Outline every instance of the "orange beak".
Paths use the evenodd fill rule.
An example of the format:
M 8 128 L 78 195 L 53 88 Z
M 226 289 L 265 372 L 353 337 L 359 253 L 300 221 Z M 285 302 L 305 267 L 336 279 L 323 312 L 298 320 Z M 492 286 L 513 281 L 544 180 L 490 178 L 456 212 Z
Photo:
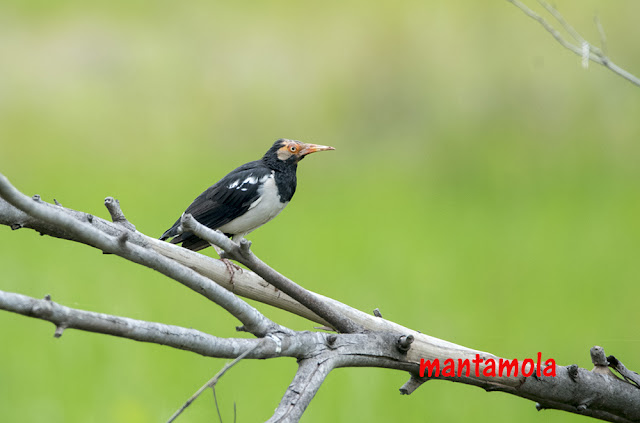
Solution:
M 322 151 L 335 150 L 335 148 L 330 146 L 326 146 L 313 144 L 304 144 L 303 148 L 302 149 L 299 154 L 301 158 L 302 157 L 315 152 Z

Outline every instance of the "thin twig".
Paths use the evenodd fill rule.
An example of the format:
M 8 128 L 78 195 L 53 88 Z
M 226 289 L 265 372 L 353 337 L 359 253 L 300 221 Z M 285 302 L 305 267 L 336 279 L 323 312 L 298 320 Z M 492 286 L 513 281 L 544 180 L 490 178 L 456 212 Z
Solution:
M 562 14 L 556 9 L 550 5 L 550 4 L 543 0 L 538 0 L 538 3 L 542 5 L 565 29 L 579 45 L 586 41 L 564 18 Z
M 221 377 L 232 367 L 244 358 L 260 345 L 259 343 L 251 348 L 245 351 L 241 354 L 235 359 L 231 362 L 226 364 L 218 373 L 197 391 L 183 404 L 181 408 L 176 411 L 170 418 L 167 423 L 172 423 L 183 411 L 209 387 L 214 387 Z M 216 401 L 216 407 L 217 405 L 217 399 Z
M 518 0 L 506 0 L 523 11 L 526 15 L 535 20 L 547 31 L 564 47 L 580 57 L 601 65 L 634 84 L 640 87 L 640 78 L 634 75 L 612 62 L 610 58 L 600 49 L 585 41 L 579 46 L 573 44 L 565 39 L 560 32 L 553 27 L 549 22 Z M 567 30 L 569 32 L 574 31 L 576 39 L 580 39 L 585 40 L 567 23 L 565 26 L 566 21 L 562 17 L 553 7 L 541 1 L 541 2 Z
M 607 43 L 606 34 L 604 30 L 604 28 L 597 14 L 594 17 L 594 21 L 598 30 L 600 37 L 601 49 L 602 51 L 606 56 L 607 52 Z
M 216 391 L 215 389 L 215 385 L 211 387 L 212 389 L 214 400 L 214 401 L 219 419 L 220 423 L 223 423 L 219 405 L 217 399 Z

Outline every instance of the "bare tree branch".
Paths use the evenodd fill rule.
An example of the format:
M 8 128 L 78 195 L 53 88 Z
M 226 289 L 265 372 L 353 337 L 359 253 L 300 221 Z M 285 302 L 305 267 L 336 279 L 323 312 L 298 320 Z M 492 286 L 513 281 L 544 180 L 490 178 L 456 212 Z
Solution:
M 558 11 L 547 3 L 541 0 L 538 2 L 557 19 L 560 24 L 580 45 L 576 45 L 565 39 L 560 32 L 556 29 L 545 19 L 518 0 L 506 0 L 522 10 L 528 16 L 535 20 L 547 31 L 564 47 L 584 59 L 592 61 L 603 66 L 637 86 L 640 86 L 640 78 L 639 78 L 617 65 L 600 49 L 589 43 L 570 25 L 566 21 Z
M 285 294 L 273 287 L 253 272 L 244 270 L 235 275 L 232 284 L 226 266 L 219 261 L 169 243 L 163 242 L 136 232 L 130 234 L 129 243 L 144 246 L 189 268 L 194 270 L 230 290 L 239 294 L 292 312 L 323 325 L 328 323 Z M 412 348 L 419 362 L 419 357 L 437 357 L 449 350 L 467 350 L 471 355 L 474 351 L 458 345 L 426 335 L 384 319 L 370 315 L 333 299 L 313 293 L 324 301 L 330 303 L 331 307 L 339 309 L 340 314 L 356 322 L 370 331 L 396 332 L 402 334 L 412 334 L 417 339 Z M 9 226 L 30 228 L 45 234 L 82 243 L 74 234 L 48 222 L 28 215 L 12 206 L 0 198 L 0 223 Z M 120 237 L 125 231 L 122 226 L 115 225 L 96 216 L 91 216 L 91 226 L 112 237 Z M 56 208 L 81 222 L 87 221 L 87 214 L 73 210 L 55 206 L 39 200 L 43 207 Z M 200 294 L 200 289 L 193 289 Z
M 111 197 L 107 197 L 104 201 L 105 206 L 109 212 L 112 220 L 114 224 L 119 224 L 132 231 L 136 230 L 135 226 L 128 221 L 125 216 L 120 207 L 119 201 Z
M 538 3 L 544 7 L 558 22 L 576 42 L 580 45 L 586 41 L 564 18 L 561 13 L 545 1 L 541 0 L 538 0 Z
M 277 307 L 323 325 L 329 325 L 326 321 L 284 293 L 272 286 L 252 272 L 241 270 L 229 275 L 229 268 L 220 261 L 178 246 L 145 235 L 139 232 L 131 232 L 126 229 L 126 225 L 112 223 L 96 216 L 63 207 L 58 204 L 53 205 L 40 200 L 38 195 L 38 200 L 42 206 L 56 209 L 81 222 L 87 222 L 96 229 L 112 237 L 121 237 L 123 233 L 130 232 L 128 242 L 151 250 L 197 272 L 235 294 Z M 44 220 L 29 215 L 8 203 L 0 197 L 0 223 L 9 226 L 13 229 L 27 228 L 36 230 L 40 233 L 77 242 L 82 242 L 76 235 Z M 195 286 L 195 291 L 199 293 L 206 292 Z M 91 244 L 85 243 L 86 245 L 95 246 Z
M 298 422 L 329 373 L 334 367 L 332 360 L 324 358 L 315 358 L 298 361 L 299 367 L 293 380 L 287 389 L 279 405 L 272 416 L 267 423 L 281 423 Z
M 600 36 L 600 40 L 601 48 L 604 54 L 607 54 L 607 41 L 605 32 L 601 22 L 597 14 L 594 18 L 594 23 L 595 23 L 598 30 Z
M 234 242 L 219 231 L 215 231 L 199 223 L 190 215 L 183 215 L 181 223 L 183 227 L 200 238 L 223 249 L 226 257 L 231 258 L 243 264 L 281 291 L 287 294 L 311 310 L 340 332 L 349 333 L 361 332 L 363 328 L 352 320 L 341 315 L 331 304 L 287 278 L 267 265 L 250 250 L 251 242 L 243 238 L 241 244 Z
M 266 336 L 272 340 L 221 339 L 192 330 L 72 309 L 55 304 L 50 299 L 38 300 L 20 295 L 0 292 L 0 308 L 53 322 L 57 327 L 57 336 L 69 327 L 109 334 L 147 342 L 153 342 L 217 357 L 235 357 L 255 347 L 245 358 L 296 357 L 301 365 L 292 384 L 285 394 L 272 421 L 297 421 L 331 369 L 341 367 L 383 367 L 409 372 L 411 378 L 400 390 L 409 395 L 427 380 L 441 379 L 478 386 L 490 391 L 501 391 L 536 401 L 539 409 L 554 408 L 614 422 L 640 421 L 640 397 L 637 386 L 616 377 L 607 370 L 612 361 L 603 360 L 604 352 L 595 348 L 593 372 L 574 365 L 556 368 L 556 375 L 505 375 L 486 373 L 491 361 L 502 360 L 497 356 L 458 345 L 417 332 L 380 317 L 369 315 L 330 298 L 307 292 L 322 305 L 316 311 L 328 320 L 333 318 L 326 309 L 353 325 L 342 329 L 357 328 L 356 333 L 293 332 L 266 319 L 256 310 L 202 275 L 207 274 L 216 282 L 233 289 L 236 284 L 255 284 L 261 293 L 277 306 L 289 307 L 297 302 L 268 284 L 254 272 L 246 270 L 234 275 L 233 282 L 224 265 L 217 260 L 195 257 L 200 255 L 176 246 L 154 240 L 131 230 L 116 202 L 112 202 L 110 212 L 117 217 L 118 224 L 112 224 L 101 219 L 24 196 L 12 187 L 4 177 L 0 177 L 0 195 L 14 206 L 0 200 L 0 222 L 16 228 L 29 227 L 48 234 L 81 242 L 158 270 L 219 303 L 231 298 L 223 307 L 233 314 L 239 313 L 240 320 L 259 336 Z M 436 372 L 420 377 L 422 364 L 427 360 L 453 363 L 453 376 Z M 461 362 L 479 360 L 476 372 L 469 374 L 460 373 Z M 235 244 L 226 248 L 245 257 L 249 244 Z M 321 317 L 300 305 L 298 311 L 314 321 L 325 321 Z M 633 381 L 632 372 L 625 371 Z M 289 299 L 280 301 L 281 296 Z
M 144 265 L 160 272 L 182 283 L 216 303 L 240 320 L 248 331 L 258 336 L 262 336 L 273 331 L 289 331 L 269 320 L 254 308 L 228 291 L 189 268 L 179 265 L 173 261 L 128 241 L 131 236 L 131 231 L 122 232 L 117 238 L 108 235 L 93 227 L 89 221 L 81 222 L 69 216 L 54 206 L 44 207 L 40 198 L 30 198 L 21 193 L 11 185 L 4 175 L 0 175 L 0 194 L 8 203 L 28 214 L 58 227 L 64 232 L 68 232 L 79 241 L 89 244 L 106 252 L 118 255 L 136 263 Z
M 261 345 L 259 339 L 221 338 L 192 329 L 93 312 L 70 308 L 56 303 L 48 296 L 43 299 L 37 299 L 19 294 L 0 291 L 0 309 L 48 321 L 56 325 L 56 334 L 58 338 L 64 329 L 76 329 L 131 339 L 137 341 L 159 344 L 193 352 L 204 356 L 224 358 L 236 358 L 240 351 L 251 350 L 255 347 Z M 267 358 L 277 356 L 273 345 L 266 345 L 254 352 L 255 356 L 250 358 Z M 294 350 L 287 350 L 284 354 L 299 355 Z

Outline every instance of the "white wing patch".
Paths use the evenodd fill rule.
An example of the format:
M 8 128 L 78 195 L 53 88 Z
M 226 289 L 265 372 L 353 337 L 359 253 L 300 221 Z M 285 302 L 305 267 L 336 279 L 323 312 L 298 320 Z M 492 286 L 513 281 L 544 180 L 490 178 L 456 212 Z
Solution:
M 245 184 L 249 184 L 254 185 L 259 182 L 258 178 L 255 176 L 249 176 L 241 182 L 240 179 L 236 180 L 230 184 L 228 185 L 228 189 L 234 189 L 238 190 L 238 189 L 244 192 L 245 192 L 249 189 L 245 186 Z M 267 179 L 265 177 L 261 177 L 263 178 L 260 178 L 260 182 L 265 182 L 263 181 Z
M 242 183 L 238 180 L 234 188 L 239 190 L 245 183 L 263 183 L 258 190 L 258 197 L 249 207 L 248 211 L 243 215 L 224 225 L 218 229 L 226 233 L 235 234 L 239 239 L 248 233 L 272 219 L 281 212 L 287 204 L 280 202 L 280 197 L 274 179 L 275 173 L 273 172 L 259 179 L 255 177 L 246 178 Z
M 258 180 L 257 177 L 253 176 L 250 176 L 244 180 L 242 184 L 249 183 L 249 184 L 253 184 L 257 183 Z

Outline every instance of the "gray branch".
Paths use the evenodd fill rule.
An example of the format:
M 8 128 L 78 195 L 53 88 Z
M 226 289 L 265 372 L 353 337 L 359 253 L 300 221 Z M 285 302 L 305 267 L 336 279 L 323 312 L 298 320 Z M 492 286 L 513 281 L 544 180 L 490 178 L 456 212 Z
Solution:
M 243 264 L 276 288 L 298 301 L 326 321 L 332 327 L 343 333 L 353 333 L 363 331 L 362 326 L 341 314 L 333 305 L 287 278 L 267 265 L 250 250 L 250 242 L 243 238 L 241 244 L 235 243 L 219 231 L 215 231 L 199 223 L 190 215 L 183 215 L 181 223 L 184 228 L 202 239 L 223 249 L 226 257 L 231 258 Z
M 72 308 L 54 302 L 48 294 L 43 300 L 19 294 L 0 290 L 0 309 L 53 323 L 56 327 L 55 336 L 60 337 L 65 329 L 74 329 L 120 337 L 136 341 L 163 345 L 196 353 L 204 356 L 220 358 L 236 358 L 245 351 L 249 351 L 247 359 L 264 359 L 280 357 L 303 358 L 314 355 L 319 351 L 327 351 L 326 334 L 311 332 L 297 332 L 270 334 L 266 338 L 256 339 L 234 338 L 221 338 L 197 330 L 100 313 Z M 367 335 L 351 335 L 343 339 L 336 345 L 349 344 L 357 344 L 366 340 Z
M 111 197 L 107 197 L 104 201 L 105 206 L 109 212 L 111 216 L 113 223 L 123 225 L 127 229 L 134 231 L 136 230 L 135 226 L 128 221 L 125 216 L 120 207 L 119 201 Z
M 528 16 L 536 21 L 560 43 L 564 47 L 587 61 L 582 63 L 587 65 L 589 60 L 603 66 L 637 86 L 640 86 L 640 78 L 634 75 L 617 65 L 600 49 L 585 40 L 562 16 L 557 10 L 547 3 L 541 0 L 539 2 L 558 22 L 571 36 L 579 45 L 574 44 L 568 40 L 550 23 L 534 11 L 518 0 L 506 0 L 522 10 Z M 604 33 L 600 24 L 598 22 L 598 28 L 601 34 Z
M 267 423 L 289 423 L 298 422 L 311 401 L 330 372 L 334 367 L 332 359 L 324 358 L 316 358 L 312 359 L 305 359 L 300 361 L 298 370 L 292 382 L 287 389 L 279 405 L 272 416 Z
M 200 293 L 226 310 L 241 321 L 248 331 L 258 336 L 263 336 L 272 331 L 288 331 L 286 329 L 269 320 L 254 308 L 228 291 L 194 271 L 152 251 L 127 241 L 135 234 L 128 230 L 120 232 L 116 237 L 103 232 L 92 225 L 94 218 L 88 215 L 85 221 L 74 218 L 63 212 L 59 206 L 45 205 L 39 197 L 29 198 L 12 186 L 4 175 L 0 175 L 0 195 L 5 201 L 28 215 L 46 222 L 47 226 L 58 228 L 53 231 L 98 248 L 107 253 L 115 254 L 134 262 L 152 268 Z M 13 222 L 12 227 L 25 224 L 18 222 Z
M 502 391 L 535 401 L 539 409 L 553 408 L 615 422 L 640 421 L 640 397 L 637 386 L 613 375 L 606 366 L 615 366 L 629 381 L 635 381 L 637 376 L 612 357 L 606 359 L 602 348 L 592 350 L 595 369 L 590 371 L 574 366 L 558 366 L 556 377 L 544 376 L 485 375 L 486 362 L 479 366 L 479 375 L 445 377 L 442 373 L 419 377 L 421 359 L 433 361 L 487 359 L 500 360 L 497 356 L 458 345 L 418 332 L 382 318 L 367 314 L 332 299 L 305 290 L 297 285 L 293 291 L 285 278 L 250 254 L 249 244 L 236 244 L 224 237 L 214 241 L 229 254 L 243 260 L 270 282 L 278 284 L 276 288 L 252 271 L 244 270 L 230 274 L 228 268 L 219 261 L 148 237 L 133 230 L 115 200 L 108 201 L 115 224 L 87 214 L 43 202 L 39 197 L 29 198 L 18 192 L 4 177 L 0 176 L 0 206 L 0 222 L 13 228 L 28 227 L 47 234 L 84 243 L 160 271 L 219 304 L 240 320 L 249 331 L 265 339 L 225 339 L 188 329 L 68 308 L 54 303 L 48 298 L 41 300 L 0 291 L 0 309 L 54 322 L 57 336 L 68 327 L 161 344 L 214 357 L 234 358 L 249 350 L 247 358 L 295 357 L 300 367 L 271 421 L 298 421 L 331 369 L 339 367 L 383 367 L 409 372 L 410 378 L 400 391 L 408 395 L 428 380 L 442 379 L 481 387 L 488 391 Z M 329 324 L 344 333 L 294 332 L 272 322 L 230 292 L 237 292 L 290 311 L 322 324 Z M 194 225 L 194 231 L 203 231 L 202 227 Z M 304 295 L 294 291 L 298 288 L 305 291 Z M 279 289 L 288 289 L 291 297 Z M 219 235 L 209 230 L 212 238 Z M 453 373 L 458 374 L 457 364 Z
M 43 207 L 55 209 L 82 223 L 88 222 L 92 227 L 109 236 L 119 238 L 128 232 L 128 243 L 137 245 L 149 249 L 186 267 L 195 271 L 208 279 L 207 284 L 211 284 L 211 281 L 238 295 L 277 307 L 323 325 L 329 325 L 326 321 L 281 291 L 276 289 L 254 273 L 242 270 L 236 271 L 234 275 L 229 273 L 229 268 L 220 261 L 178 246 L 149 237 L 139 232 L 132 232 L 127 229 L 127 225 L 113 223 L 93 215 L 62 207 L 58 203 L 54 205 L 42 201 L 39 196 L 35 196 Z M 35 230 L 41 234 L 83 243 L 98 248 L 93 244 L 84 242 L 77 236 L 75 232 L 69 231 L 57 225 L 30 215 L 8 203 L 0 195 L 0 223 L 10 227 L 15 230 L 22 228 L 27 228 Z M 206 297 L 207 289 L 203 289 L 197 284 L 187 286 Z
M 75 329 L 120 337 L 142 342 L 153 343 L 193 352 L 204 356 L 224 358 L 235 358 L 243 351 L 253 347 L 259 343 L 260 339 L 247 339 L 237 338 L 229 339 L 217 337 L 192 329 L 93 312 L 71 308 L 55 303 L 48 295 L 43 299 L 38 299 L 10 292 L 0 291 L 0 309 L 51 322 L 56 326 L 55 336 L 60 337 L 65 329 Z M 275 357 L 275 347 L 272 343 L 254 351 L 252 358 L 266 358 Z M 297 355 L 302 352 L 290 350 L 285 352 L 293 356 Z

